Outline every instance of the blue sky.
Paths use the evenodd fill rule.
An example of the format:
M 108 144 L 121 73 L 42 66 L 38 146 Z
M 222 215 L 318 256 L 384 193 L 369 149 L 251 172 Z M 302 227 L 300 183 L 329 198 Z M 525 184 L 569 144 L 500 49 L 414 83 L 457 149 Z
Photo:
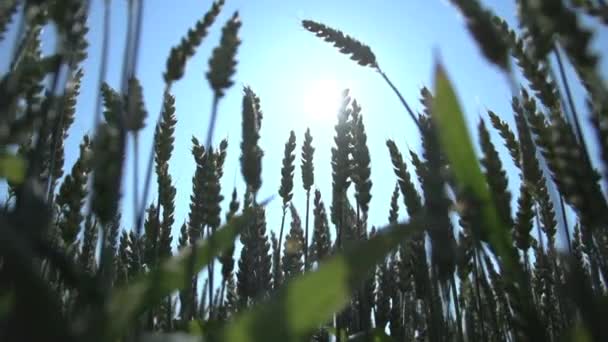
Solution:
M 331 111 L 311 102 L 318 97 L 338 97 L 341 89 L 348 88 L 361 105 L 371 154 L 373 187 L 369 223 L 377 226 L 386 223 L 391 193 L 396 182 L 385 143 L 387 138 L 394 139 L 406 157 L 408 148 L 419 151 L 418 136 L 411 121 L 397 98 L 374 70 L 361 67 L 301 27 L 300 19 L 312 19 L 344 31 L 372 47 L 380 65 L 414 108 L 419 109 L 419 89 L 423 86 L 431 87 L 434 56 L 439 55 L 446 67 L 468 116 L 471 130 L 476 136 L 476 125 L 490 108 L 512 123 L 509 88 L 502 74 L 482 57 L 457 11 L 444 0 L 374 1 L 326 1 L 228 0 L 219 18 L 187 67 L 185 77 L 174 86 L 177 120 L 175 148 L 169 169 L 177 188 L 174 242 L 187 215 L 194 164 L 190 151 L 192 135 L 204 142 L 212 97 L 205 75 L 211 51 L 218 44 L 221 26 L 238 9 L 243 22 L 235 83 L 220 104 L 215 143 L 228 136 L 229 146 L 222 186 L 226 208 L 233 186 L 243 195 L 243 183 L 239 164 L 241 132 L 240 128 L 242 87 L 247 84 L 259 95 L 264 114 L 260 144 L 264 151 L 261 199 L 278 193 L 283 145 L 292 129 L 296 132 L 298 153 L 293 201 L 303 217 L 305 195 L 301 183 L 299 157 L 304 132 L 309 126 L 314 137 L 315 155 L 315 187 L 319 188 L 328 207 L 331 200 L 331 180 L 330 151 L 333 141 L 335 118 Z M 162 75 L 169 50 L 208 9 L 211 2 L 190 0 L 166 1 L 146 1 L 137 75 L 144 86 L 144 95 L 149 115 L 141 140 L 140 170 L 145 169 L 155 121 L 159 111 L 163 88 Z M 76 159 L 77 147 L 83 134 L 92 131 L 97 73 L 100 61 L 103 0 L 93 0 L 90 17 L 89 58 L 83 65 L 85 72 L 76 118 L 67 141 L 66 171 Z M 118 89 L 126 23 L 126 1 L 113 1 L 110 58 L 107 82 Z M 484 2 L 514 27 L 516 10 L 513 1 L 494 0 Z M 132 220 L 131 161 L 129 161 L 123 199 L 124 225 L 130 228 Z M 268 228 L 279 232 L 281 201 L 276 200 L 269 205 L 267 213 Z M 6 70 L 8 45 L 6 40 L 0 44 L 0 69 Z M 608 35 L 602 31 L 594 45 L 605 50 L 608 45 Z M 518 180 L 510 163 L 506 161 L 512 189 L 517 189 Z M 509 160 L 498 136 L 493 133 L 494 142 L 504 156 Z M 578 110 L 586 113 L 582 98 L 578 96 Z M 45 43 L 45 51 L 52 50 L 50 38 Z M 581 95 L 581 88 L 577 85 L 575 93 Z M 148 201 L 156 199 L 153 192 Z M 603 70 L 608 69 L 603 59 Z

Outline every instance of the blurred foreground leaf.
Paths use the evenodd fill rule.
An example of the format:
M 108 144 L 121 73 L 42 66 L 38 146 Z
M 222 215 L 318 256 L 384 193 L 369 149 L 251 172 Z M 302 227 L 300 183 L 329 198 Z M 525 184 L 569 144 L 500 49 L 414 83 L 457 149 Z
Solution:
M 486 180 L 480 168 L 466 125 L 465 118 L 455 92 L 447 75 L 441 64 L 437 63 L 435 68 L 434 83 L 434 100 L 432 106 L 432 114 L 433 120 L 438 130 L 438 136 L 442 149 L 448 160 L 460 191 L 470 200 L 471 204 L 477 205 L 480 212 L 480 226 L 483 230 L 475 232 L 481 240 L 487 240 L 490 244 L 506 262 L 510 263 L 512 248 L 511 237 L 499 218 L 495 203 L 488 188 Z M 508 269 L 515 265 L 505 265 Z
M 174 291 L 185 288 L 188 284 L 186 282 L 186 274 L 188 270 L 190 258 L 194 249 L 190 246 L 184 249 L 184 251 L 163 263 L 156 269 L 147 274 L 141 275 L 139 279 L 132 282 L 128 285 L 115 291 L 110 298 L 107 310 L 108 317 L 112 320 L 110 336 L 120 336 L 138 316 L 158 303 L 163 298 L 169 295 Z M 249 210 L 242 215 L 235 217 L 208 239 L 199 241 L 195 246 L 195 252 L 194 268 L 195 274 L 231 245 L 241 230 L 254 213 Z
M 220 341 L 293 341 L 302 340 L 321 325 L 331 319 L 333 313 L 337 312 L 349 302 L 352 294 L 370 274 L 376 265 L 384 259 L 386 255 L 405 240 L 423 231 L 421 222 L 412 220 L 410 223 L 394 225 L 380 230 L 378 234 L 368 240 L 353 245 L 324 262 L 316 271 L 304 274 L 286 283 L 269 301 L 262 303 L 239 315 L 217 335 L 212 337 Z
M 25 175 L 26 167 L 26 163 L 21 157 L 4 153 L 0 153 L 0 177 L 5 178 L 11 183 L 15 184 L 19 184 L 23 182 Z

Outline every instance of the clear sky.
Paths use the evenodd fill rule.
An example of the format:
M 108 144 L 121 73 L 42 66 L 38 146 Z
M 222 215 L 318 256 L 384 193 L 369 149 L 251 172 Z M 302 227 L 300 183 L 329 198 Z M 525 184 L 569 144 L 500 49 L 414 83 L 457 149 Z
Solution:
M 348 88 L 361 105 L 371 154 L 373 187 L 369 223 L 382 226 L 387 220 L 390 197 L 396 181 L 385 142 L 387 138 L 394 139 L 407 159 L 407 148 L 419 151 L 418 137 L 413 125 L 398 99 L 374 70 L 361 67 L 301 27 L 300 19 L 312 19 L 341 30 L 371 46 L 380 65 L 414 108 L 419 109 L 419 88 L 431 85 L 434 52 L 440 55 L 456 88 L 474 133 L 480 116 L 484 117 L 490 108 L 512 123 L 509 88 L 502 74 L 483 59 L 457 11 L 445 0 L 308 1 L 228 0 L 223 11 L 195 56 L 188 64 L 184 78 L 173 87 L 176 103 L 177 126 L 174 152 L 170 165 L 170 172 L 177 187 L 175 241 L 181 224 L 187 217 L 194 163 L 190 152 L 192 135 L 204 142 L 212 96 L 205 76 L 211 51 L 218 43 L 221 27 L 233 12 L 238 10 L 243 22 L 235 83 L 220 104 L 215 143 L 227 136 L 230 140 L 222 187 L 226 207 L 234 185 L 242 198 L 244 185 L 240 172 L 241 108 L 242 86 L 249 85 L 259 95 L 264 116 L 260 144 L 264 151 L 261 199 L 278 193 L 283 146 L 292 129 L 297 135 L 297 152 L 294 197 L 296 206 L 303 217 L 305 194 L 301 183 L 299 155 L 305 129 L 310 126 L 314 139 L 315 153 L 315 187 L 320 188 L 328 209 L 331 201 L 331 179 L 330 150 L 333 145 L 335 117 L 332 106 L 337 100 L 342 89 Z M 178 0 L 172 1 L 146 0 L 137 74 L 144 86 L 144 94 L 149 115 L 141 144 L 140 170 L 144 170 L 152 140 L 153 126 L 159 112 L 163 87 L 162 76 L 169 50 L 210 7 L 211 1 Z M 66 170 L 72 167 L 82 135 L 92 130 L 97 76 L 100 61 L 103 0 L 93 0 L 90 17 L 89 58 L 84 64 L 85 74 L 75 122 L 67 142 Z M 107 82 L 118 89 L 124 41 L 127 1 L 115 0 L 112 4 L 111 50 Z M 513 1 L 495 0 L 483 2 L 515 27 L 516 10 Z M 124 225 L 130 228 L 132 220 L 131 161 L 129 161 L 123 199 Z M 268 228 L 277 231 L 280 224 L 281 202 L 278 198 L 269 205 L 267 213 Z M 518 180 L 500 139 L 493 133 L 494 142 L 505 157 L 512 189 L 517 189 Z M 608 48 L 608 36 L 604 31 L 595 43 L 596 47 Z M 6 41 L 0 44 L 1 68 L 6 70 Z M 579 111 L 585 112 L 583 102 L 578 100 Z M 152 192 L 149 201 L 157 196 Z M 603 59 L 603 70 L 608 69 Z

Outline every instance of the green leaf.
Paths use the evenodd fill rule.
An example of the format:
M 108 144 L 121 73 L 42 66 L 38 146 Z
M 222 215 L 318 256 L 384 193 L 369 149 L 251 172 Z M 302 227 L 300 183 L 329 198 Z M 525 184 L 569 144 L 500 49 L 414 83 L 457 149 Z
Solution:
M 135 280 L 128 285 L 115 291 L 111 296 L 107 309 L 107 314 L 112 322 L 109 333 L 111 337 L 117 337 L 141 314 L 160 302 L 162 298 L 166 297 L 176 290 L 183 289 L 188 285 L 186 281 L 190 259 L 194 250 L 195 256 L 194 269 L 196 273 L 209 263 L 225 249 L 231 245 L 240 231 L 251 218 L 253 211 L 249 210 L 240 216 L 236 216 L 209 238 L 203 241 L 199 241 L 194 247 L 186 247 L 182 253 L 168 260 L 149 273 L 141 275 L 139 279 Z
M 382 261 L 386 255 L 406 239 L 422 231 L 422 225 L 412 220 L 410 223 L 391 226 L 380 230 L 378 234 L 366 241 L 361 241 L 344 250 L 326 261 L 315 271 L 294 278 L 284 285 L 269 301 L 262 303 L 239 315 L 216 336 L 217 340 L 241 342 L 248 341 L 284 341 L 301 340 L 305 338 L 322 324 L 331 319 L 332 315 L 348 303 L 351 295 L 369 275 L 378 262 Z
M 25 177 L 26 171 L 26 162 L 20 156 L 12 155 L 4 153 L 0 153 L 0 177 L 5 178 L 11 183 L 15 184 L 19 184 L 23 182 Z
M 479 237 L 483 239 L 487 238 L 489 243 L 501 257 L 507 270 L 516 267 L 513 258 L 513 251 L 510 234 L 499 218 L 495 203 L 488 188 L 486 180 L 480 168 L 466 125 L 465 119 L 456 95 L 445 71 L 440 63 L 436 63 L 434 79 L 434 90 L 435 94 L 432 106 L 432 118 L 438 130 L 438 136 L 442 149 L 450 163 L 454 177 L 462 192 L 471 198 L 472 202 L 479 206 L 481 217 L 480 226 L 482 230 Z

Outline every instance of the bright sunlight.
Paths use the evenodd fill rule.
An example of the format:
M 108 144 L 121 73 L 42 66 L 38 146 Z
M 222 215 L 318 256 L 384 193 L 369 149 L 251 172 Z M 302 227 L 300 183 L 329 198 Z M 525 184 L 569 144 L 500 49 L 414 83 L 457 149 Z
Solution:
M 317 79 L 310 82 L 304 95 L 303 103 L 304 111 L 308 119 L 312 121 L 325 121 L 330 120 L 332 123 L 340 106 L 342 89 L 340 87 L 337 81 L 333 79 Z

